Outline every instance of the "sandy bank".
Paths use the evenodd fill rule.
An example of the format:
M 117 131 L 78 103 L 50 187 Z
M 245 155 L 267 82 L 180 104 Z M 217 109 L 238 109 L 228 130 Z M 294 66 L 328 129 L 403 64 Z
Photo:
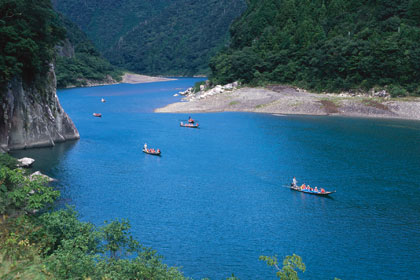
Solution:
M 107 76 L 107 78 L 101 81 L 85 79 L 82 80 L 83 84 L 84 85 L 69 85 L 65 88 L 86 87 L 91 87 L 98 86 L 111 85 L 123 83 L 133 84 L 148 83 L 157 82 L 172 81 L 177 79 L 173 79 L 161 77 L 156 77 L 137 74 L 129 73 L 125 73 L 122 77 L 122 79 L 119 83 L 110 76 Z
M 168 81 L 172 81 L 176 79 L 173 79 L 161 77 L 155 77 L 137 74 L 129 73 L 125 73 L 122 79 L 121 83 L 127 83 L 131 84 L 146 83 L 159 82 Z
M 156 109 L 155 112 L 164 113 L 184 113 L 217 112 L 232 111 L 265 113 L 286 115 L 288 114 L 311 115 L 334 115 L 385 118 L 396 118 L 420 120 L 420 98 L 394 99 L 376 98 L 365 96 L 360 97 L 343 96 L 332 94 L 317 94 L 300 91 L 288 86 L 273 86 L 269 88 L 250 88 L 246 87 L 229 91 L 227 90 L 220 93 L 209 95 L 201 92 L 196 95 L 184 98 L 182 102 L 174 103 L 162 108 Z

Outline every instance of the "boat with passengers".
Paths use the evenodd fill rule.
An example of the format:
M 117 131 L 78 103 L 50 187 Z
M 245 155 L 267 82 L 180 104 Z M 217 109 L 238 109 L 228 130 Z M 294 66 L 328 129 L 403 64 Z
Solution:
M 143 152 L 147 154 L 159 156 L 161 155 L 161 153 L 160 149 L 154 150 L 156 149 L 143 149 Z
M 199 128 L 199 124 L 197 123 L 187 123 L 181 122 L 180 125 L 182 127 L 195 128 Z
M 317 188 L 319 187 L 312 188 L 308 185 L 303 184 L 300 186 L 298 186 L 297 187 L 295 177 L 292 183 L 291 182 L 290 189 L 292 190 L 301 192 L 309 194 L 323 196 L 327 196 L 331 194 L 337 192 L 335 191 L 327 191 L 322 188 Z
M 160 149 L 154 150 L 156 149 L 150 148 L 149 149 L 146 142 L 143 147 L 143 150 L 142 151 L 147 154 L 159 156 L 161 155 L 161 153 Z

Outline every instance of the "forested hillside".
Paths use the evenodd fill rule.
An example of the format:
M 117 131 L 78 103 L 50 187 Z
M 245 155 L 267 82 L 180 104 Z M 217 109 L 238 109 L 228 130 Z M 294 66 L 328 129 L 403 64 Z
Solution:
M 254 84 L 273 82 L 294 84 L 319 91 L 337 91 L 355 89 L 369 89 L 373 87 L 387 87 L 393 95 L 419 94 L 420 70 L 420 0 L 250 0 L 248 8 L 241 18 L 235 21 L 231 28 L 231 45 L 211 60 L 212 78 L 215 83 L 227 83 L 236 80 Z
M 209 58 L 228 42 L 228 29 L 233 20 L 243 12 L 246 6 L 245 0 L 164 0 L 146 1 L 124 0 L 115 1 L 111 0 L 52 0 L 55 8 L 77 24 L 88 36 L 104 55 L 108 59 L 114 64 L 130 70 L 145 74 L 176 75 L 182 75 L 205 74 L 208 70 L 208 64 Z
M 89 82 L 102 83 L 100 82 L 120 81 L 123 71 L 112 65 L 104 58 L 100 54 L 92 43 L 83 32 L 74 23 L 62 16 L 60 16 L 61 23 L 65 28 L 68 41 L 63 41 L 61 55 L 57 56 L 56 63 L 57 87 L 60 88 L 64 88 L 68 86 L 82 86 Z
M 0 152 L 9 150 L 48 146 L 52 146 L 56 143 L 79 138 L 79 133 L 71 120 L 60 105 L 56 93 L 56 77 L 54 71 L 54 62 L 56 54 L 56 46 L 65 39 L 65 30 L 62 26 L 58 17 L 53 8 L 50 0 L 0 0 L 0 117 Z
M 65 31 L 60 24 L 58 18 L 52 9 L 50 0 L 29 1 L 23 0 L 0 0 L 0 84 L 3 86 L 14 77 L 22 77 L 24 82 L 27 84 L 33 83 L 37 77 L 49 71 L 49 64 L 52 60 L 54 56 L 54 46 L 64 39 L 65 35 Z

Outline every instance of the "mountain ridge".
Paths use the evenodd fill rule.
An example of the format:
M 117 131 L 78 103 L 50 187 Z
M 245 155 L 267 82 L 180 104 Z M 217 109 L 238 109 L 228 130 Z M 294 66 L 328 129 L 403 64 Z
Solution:
M 147 1 L 139 1 L 127 0 L 113 1 L 107 0 L 103 1 L 95 0 L 87 2 L 80 0 L 53 0 L 54 8 L 69 18 L 81 28 L 110 62 L 118 66 L 134 72 L 151 75 L 188 75 L 209 74 L 208 62 L 211 57 L 228 42 L 228 29 L 233 20 L 245 10 L 245 0 L 223 0 L 219 1 L 209 0 L 178 0 L 174 1 L 164 0 L 154 1 L 153 6 Z

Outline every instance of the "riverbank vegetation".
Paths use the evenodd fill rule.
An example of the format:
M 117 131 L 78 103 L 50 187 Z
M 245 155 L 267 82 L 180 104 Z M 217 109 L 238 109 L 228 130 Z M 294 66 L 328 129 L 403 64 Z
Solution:
M 325 0 L 305 1 L 287 0 L 282 1 L 268 0 L 250 0 L 246 11 L 231 27 L 231 44 L 212 59 L 210 63 L 213 84 L 225 84 L 238 80 L 250 85 L 259 85 L 271 83 L 291 84 L 317 91 L 340 92 L 338 91 L 362 90 L 366 91 L 372 88 L 385 88 L 394 96 L 420 95 L 420 17 L 420 0 L 400 0 L 396 1 L 386 0 L 375 1 L 349 0 Z
M 150 248 L 143 246 L 130 235 L 130 224 L 124 219 L 107 222 L 102 227 L 97 227 L 90 223 L 80 221 L 76 212 L 71 208 L 66 208 L 54 211 L 52 209 L 56 200 L 59 196 L 59 192 L 52 187 L 47 185 L 46 181 L 40 177 L 30 179 L 23 170 L 9 166 L 14 160 L 4 154 L 0 154 L 0 212 L 1 216 L 0 233 L 0 279 L 15 279 L 19 277 L 23 279 L 186 279 L 177 268 L 169 267 L 161 262 L 162 257 Z

